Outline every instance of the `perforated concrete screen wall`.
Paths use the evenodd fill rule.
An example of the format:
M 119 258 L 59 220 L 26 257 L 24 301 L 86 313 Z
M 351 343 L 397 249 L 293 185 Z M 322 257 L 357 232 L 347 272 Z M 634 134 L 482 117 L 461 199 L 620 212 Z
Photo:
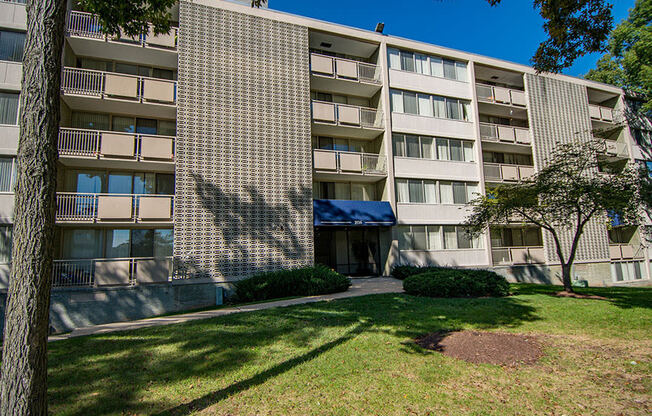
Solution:
M 574 139 L 585 140 L 592 140 L 592 129 L 589 113 L 587 92 L 584 86 L 579 85 L 549 77 L 526 74 L 525 78 L 529 100 L 529 120 L 534 139 L 534 156 L 538 167 L 544 166 L 546 159 L 557 143 L 566 143 Z M 588 223 L 582 236 L 578 247 L 577 260 L 609 260 L 609 243 L 604 224 L 604 218 L 599 217 Z M 555 251 L 555 246 L 550 234 L 546 232 L 544 238 L 548 262 L 557 262 L 558 258 Z M 567 253 L 572 241 L 572 233 L 562 233 L 561 238 Z
M 229 281 L 244 277 L 256 272 L 312 264 L 313 248 L 309 79 L 308 29 L 304 27 L 182 1 L 180 7 L 177 132 L 174 255 L 178 273 Z

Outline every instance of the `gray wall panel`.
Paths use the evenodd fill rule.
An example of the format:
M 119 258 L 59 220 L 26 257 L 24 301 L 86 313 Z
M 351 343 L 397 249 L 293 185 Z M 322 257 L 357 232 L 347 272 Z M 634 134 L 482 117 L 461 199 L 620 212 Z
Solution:
M 308 29 L 304 27 L 182 1 L 180 7 L 178 111 L 177 119 L 175 235 L 174 254 L 179 272 L 222 280 L 235 280 L 259 271 L 307 265 L 313 262 L 312 174 L 310 127 Z

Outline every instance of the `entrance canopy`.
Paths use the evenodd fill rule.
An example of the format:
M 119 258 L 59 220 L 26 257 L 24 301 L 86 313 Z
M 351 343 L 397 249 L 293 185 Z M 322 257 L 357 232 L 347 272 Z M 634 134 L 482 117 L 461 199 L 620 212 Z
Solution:
M 391 226 L 396 224 L 396 218 L 388 201 L 362 201 L 340 200 L 313 200 L 314 218 L 314 226 Z

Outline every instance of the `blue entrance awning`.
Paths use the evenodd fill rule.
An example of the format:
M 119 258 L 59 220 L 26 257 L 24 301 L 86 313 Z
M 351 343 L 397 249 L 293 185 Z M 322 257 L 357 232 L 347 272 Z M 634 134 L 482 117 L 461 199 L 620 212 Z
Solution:
M 396 224 L 396 218 L 389 202 L 383 201 L 361 201 L 339 200 L 313 200 L 314 218 L 314 226 L 391 226 Z

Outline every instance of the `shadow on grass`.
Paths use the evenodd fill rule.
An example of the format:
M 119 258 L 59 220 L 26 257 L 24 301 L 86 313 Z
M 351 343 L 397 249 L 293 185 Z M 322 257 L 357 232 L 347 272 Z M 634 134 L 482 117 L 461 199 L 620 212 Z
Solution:
M 305 362 L 345 347 L 346 342 L 361 334 L 381 333 L 411 339 L 423 334 L 444 329 L 453 330 L 469 326 L 479 329 L 502 327 L 516 327 L 524 322 L 537 320 L 535 308 L 516 298 L 450 299 L 428 299 L 399 294 L 376 295 L 233 315 L 182 324 L 65 340 L 50 345 L 49 397 L 52 412 L 74 415 L 133 413 L 177 415 L 195 412 L 215 404 L 230 396 L 267 382 Z M 419 355 L 422 351 L 397 344 L 397 349 Z
M 648 308 L 652 308 L 652 288 L 648 287 L 624 287 L 613 286 L 609 287 L 574 288 L 575 293 L 581 294 L 602 296 L 608 299 L 606 300 L 615 306 L 623 308 L 631 308 L 635 307 Z M 553 296 L 555 293 L 563 290 L 562 286 L 530 284 L 514 284 L 511 291 L 516 295 L 532 295 L 545 294 Z M 604 302 L 604 300 L 595 300 L 598 302 Z

